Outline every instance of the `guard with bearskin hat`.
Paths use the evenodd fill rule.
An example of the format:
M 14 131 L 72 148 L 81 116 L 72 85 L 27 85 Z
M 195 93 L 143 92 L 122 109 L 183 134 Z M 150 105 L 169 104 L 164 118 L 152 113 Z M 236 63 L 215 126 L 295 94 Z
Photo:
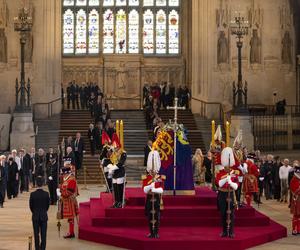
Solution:
M 295 161 L 293 165 L 294 165 L 294 174 L 291 180 L 290 185 L 290 189 L 292 197 L 291 198 L 291 205 L 290 209 L 292 216 L 293 214 L 292 223 L 292 234 L 295 235 L 299 235 L 300 233 L 300 166 L 298 161 Z
M 238 176 L 232 168 L 235 164 L 234 156 L 232 148 L 227 147 L 223 149 L 221 156 L 222 167 L 220 171 L 216 177 L 216 184 L 218 187 L 218 208 L 220 212 L 221 216 L 221 222 L 223 230 L 220 236 L 225 237 L 234 238 L 234 211 L 237 206 L 236 195 L 235 191 L 238 189 L 239 182 L 238 181 Z
M 126 179 L 125 164 L 127 157 L 126 151 L 124 151 L 117 135 L 113 134 L 112 140 L 112 144 L 110 148 L 111 153 L 110 158 L 111 163 L 107 166 L 109 175 L 112 175 L 113 190 L 114 196 L 114 201 L 113 208 L 122 208 L 124 207 L 125 199 L 125 185 Z
M 147 216 L 149 222 L 149 226 L 150 232 L 147 237 L 150 238 L 159 238 L 159 233 L 160 220 L 161 200 L 161 196 L 163 193 L 165 176 L 160 175 L 158 174 L 161 166 L 160 156 L 157 150 L 155 150 L 155 143 L 152 150 L 150 152 L 148 157 L 147 166 L 147 175 L 142 176 L 143 184 L 143 190 L 146 195 L 145 211 L 145 215 Z
M 260 174 L 257 166 L 254 162 L 256 157 L 255 153 L 249 153 L 246 160 L 244 164 L 244 167 L 246 171 L 246 173 L 244 177 L 243 186 L 243 193 L 245 194 L 245 198 L 248 206 L 251 206 L 252 198 L 253 196 L 257 195 L 259 191 L 258 186 L 258 178 Z
M 59 197 L 60 207 L 59 205 L 60 210 L 59 210 L 57 215 L 59 220 L 62 219 L 67 219 L 69 224 L 69 232 L 63 237 L 66 239 L 70 238 L 74 238 L 75 236 L 74 228 L 75 218 L 77 219 L 78 213 L 79 213 L 78 206 L 77 198 L 78 194 L 78 189 L 76 179 L 74 174 L 71 169 L 71 165 L 69 162 L 65 162 L 62 170 L 62 174 L 59 188 L 57 190 L 57 196 Z

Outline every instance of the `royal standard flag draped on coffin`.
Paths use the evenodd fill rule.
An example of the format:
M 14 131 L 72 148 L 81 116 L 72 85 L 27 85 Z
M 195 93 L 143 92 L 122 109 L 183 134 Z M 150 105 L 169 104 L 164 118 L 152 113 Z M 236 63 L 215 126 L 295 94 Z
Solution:
M 192 151 L 189 143 L 187 139 L 187 135 L 185 130 L 181 124 L 177 133 L 176 148 L 176 190 L 194 190 L 192 161 L 191 159 L 192 155 Z M 159 151 L 161 159 L 161 167 L 160 174 L 166 176 L 165 186 L 165 190 L 174 190 L 174 132 L 169 129 L 164 129 L 159 133 L 157 138 L 155 142 L 158 152 Z

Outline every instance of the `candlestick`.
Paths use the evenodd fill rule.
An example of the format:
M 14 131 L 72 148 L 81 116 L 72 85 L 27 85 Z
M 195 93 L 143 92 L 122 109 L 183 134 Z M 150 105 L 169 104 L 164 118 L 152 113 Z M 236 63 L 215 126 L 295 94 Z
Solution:
M 122 119 L 120 122 L 120 138 L 121 148 L 124 149 L 124 124 Z
M 116 134 L 120 141 L 120 124 L 118 119 L 116 122 Z
M 215 141 L 214 137 L 215 133 L 215 122 L 213 119 L 211 123 L 212 124 L 211 127 L 212 125 L 211 131 L 212 135 L 211 133 L 211 146 L 214 147 L 215 145 Z
M 227 120 L 226 125 L 226 146 L 229 147 L 230 145 L 230 124 Z

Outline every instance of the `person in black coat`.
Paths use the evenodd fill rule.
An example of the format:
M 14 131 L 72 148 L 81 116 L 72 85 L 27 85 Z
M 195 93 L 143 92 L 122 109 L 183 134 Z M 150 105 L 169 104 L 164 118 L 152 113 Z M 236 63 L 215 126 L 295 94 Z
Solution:
M 35 247 L 36 250 L 45 250 L 46 248 L 47 228 L 48 216 L 47 212 L 49 208 L 50 202 L 49 196 L 48 192 L 44 191 L 42 188 L 44 181 L 41 175 L 36 178 L 38 189 L 30 194 L 29 206 L 32 213 L 32 221 L 34 233 Z
M 4 199 L 5 195 L 4 187 L 6 176 L 4 168 L 4 167 L 1 163 L 0 168 L 0 207 L 3 208 Z
M 50 204 L 52 205 L 56 205 L 57 199 L 57 195 L 56 190 L 58 187 L 58 158 L 57 154 L 52 154 L 47 165 L 47 170 L 46 168 L 47 176 L 47 180 L 48 188 L 50 195 Z
M 148 140 L 148 142 L 144 149 L 144 166 L 147 166 L 148 156 L 152 149 L 152 140 Z
M 20 156 L 21 171 L 19 171 L 23 174 L 20 174 L 20 182 L 21 180 L 20 189 L 21 194 L 23 191 L 28 192 L 29 192 L 30 175 L 31 165 L 31 160 L 30 155 L 26 153 L 25 149 L 22 149 L 21 148 L 19 158 Z
M 7 175 L 8 173 L 7 180 L 7 195 L 8 199 L 15 198 L 17 195 L 16 189 L 15 187 L 17 182 L 19 178 L 19 172 L 17 163 L 14 160 L 12 156 L 9 156 L 8 167 Z
M 101 152 L 103 147 L 102 142 L 102 138 L 103 126 L 102 122 L 100 122 L 96 124 L 95 131 L 95 141 L 96 149 L 100 152 Z
M 92 123 L 89 125 L 89 129 L 87 135 L 88 133 L 89 143 L 90 141 L 91 155 L 93 156 L 95 155 L 96 143 L 96 129 L 95 129 L 93 124 Z
M 81 169 L 83 160 L 83 155 L 85 151 L 84 142 L 83 138 L 81 138 L 81 134 L 79 132 L 76 134 L 76 138 L 74 142 L 74 148 L 75 160 L 75 164 L 76 170 L 77 170 Z
M 35 176 L 41 176 L 45 177 L 46 175 L 46 158 L 44 150 L 40 148 L 38 151 L 38 154 L 35 160 Z
M 66 87 L 67 99 L 67 109 L 70 109 L 70 104 L 72 95 L 71 92 L 71 83 L 69 83 L 67 89 Z

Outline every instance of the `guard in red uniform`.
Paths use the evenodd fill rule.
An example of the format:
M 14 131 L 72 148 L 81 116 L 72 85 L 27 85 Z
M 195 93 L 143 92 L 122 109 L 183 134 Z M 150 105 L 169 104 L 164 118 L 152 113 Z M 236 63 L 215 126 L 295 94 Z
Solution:
M 291 180 L 290 185 L 290 189 L 292 197 L 291 202 L 291 206 L 290 210 L 293 215 L 292 222 L 292 234 L 295 235 L 300 234 L 300 167 L 298 163 L 293 165 L 295 169 L 294 171 L 294 175 Z
M 149 226 L 150 232 L 147 238 L 159 238 L 159 236 L 160 216 L 161 196 L 164 190 L 164 184 L 165 176 L 158 175 L 160 167 L 160 157 L 158 151 L 152 150 L 149 154 L 148 158 L 147 171 L 147 175 L 142 176 L 143 184 L 143 190 L 146 195 L 145 212 L 149 222 Z
M 227 237 L 234 238 L 234 211 L 237 204 L 235 192 L 238 188 L 238 176 L 235 171 L 231 167 L 235 165 L 235 162 L 233 152 L 231 148 L 228 147 L 222 150 L 221 160 L 223 168 L 219 172 L 216 177 L 216 184 L 218 187 L 218 208 L 220 212 L 221 216 L 221 221 L 223 232 L 219 235 L 222 237 Z
M 259 170 L 254 161 L 256 157 L 255 154 L 249 153 L 251 154 L 248 154 L 246 162 L 244 164 L 246 171 L 246 173 L 244 177 L 243 186 L 243 193 L 245 194 L 245 198 L 248 206 L 251 206 L 252 198 L 254 195 L 258 194 L 258 184 Z
M 75 237 L 74 226 L 74 222 L 75 216 L 77 219 L 78 213 L 78 204 L 77 200 L 78 192 L 77 182 L 76 181 L 75 176 L 71 169 L 71 165 L 67 163 L 66 162 L 64 166 L 62 169 L 63 172 L 60 184 L 60 188 L 58 189 L 57 190 L 57 194 L 60 199 L 61 204 L 60 208 L 61 218 L 64 219 L 68 219 L 69 227 L 69 232 L 63 237 L 66 238 L 73 238 Z
M 214 136 L 215 144 L 213 147 L 211 144 L 210 150 L 212 153 L 214 157 L 214 170 L 215 176 L 222 168 L 221 157 L 221 153 L 222 151 L 225 147 L 225 143 L 226 142 L 222 141 L 222 134 L 221 127 L 219 124 L 218 126 Z

